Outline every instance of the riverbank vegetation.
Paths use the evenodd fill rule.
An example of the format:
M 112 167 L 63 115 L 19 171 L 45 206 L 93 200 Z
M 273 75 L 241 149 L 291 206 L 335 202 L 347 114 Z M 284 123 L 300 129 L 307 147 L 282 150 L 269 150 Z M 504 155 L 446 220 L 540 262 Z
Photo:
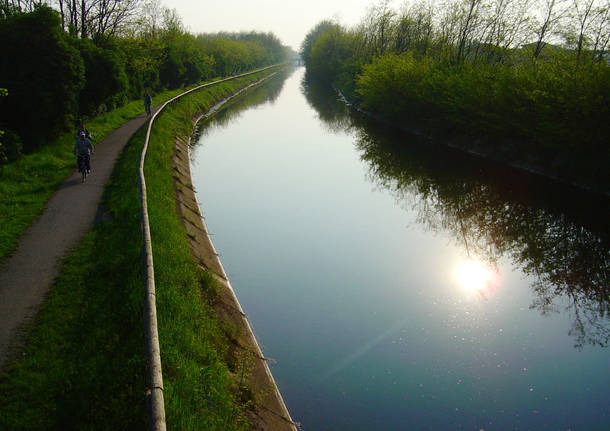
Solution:
M 0 379 L 0 429 L 142 429 L 146 427 L 146 363 L 142 306 L 144 294 L 141 266 L 141 241 L 137 173 L 145 133 L 142 129 L 130 142 L 121 156 L 104 196 L 102 217 L 94 229 L 64 261 L 60 276 L 32 327 L 24 352 L 9 365 Z M 213 309 L 217 286 L 210 275 L 199 267 L 192 257 L 186 233 L 176 209 L 171 158 L 173 154 L 173 136 L 191 134 L 193 113 L 204 111 L 229 95 L 268 74 L 271 70 L 215 85 L 189 96 L 163 113 L 152 136 L 146 163 L 146 174 L 155 260 L 159 330 L 164 379 L 167 422 L 170 429 L 241 430 L 251 429 L 249 414 L 255 391 L 244 387 L 242 371 L 248 367 L 232 356 L 231 329 L 220 324 Z
M 40 213 L 48 199 L 74 167 L 72 148 L 77 119 L 83 118 L 95 144 L 126 121 L 143 113 L 142 97 L 145 91 L 151 91 L 155 105 L 177 95 L 181 90 L 209 80 L 282 61 L 287 50 L 274 35 L 254 32 L 191 35 L 185 31 L 175 12 L 161 6 L 158 1 L 147 2 L 133 1 L 117 4 L 126 16 L 116 16 L 113 26 L 105 27 L 66 4 L 62 13 L 40 4 L 46 2 L 10 1 L 0 5 L 0 36 L 4 43 L 0 62 L 0 103 L 0 175 L 0 261 L 13 251 L 21 234 Z M 84 1 L 83 5 L 100 5 L 94 1 Z
M 179 88 L 215 77 L 225 76 L 280 62 L 289 52 L 272 33 L 249 32 L 193 35 L 187 32 L 176 12 L 165 7 L 157 0 L 100 1 L 88 0 L 73 2 L 7 0 L 0 5 L 0 37 L 3 43 L 0 59 L 0 87 L 7 93 L 0 98 L 0 128 L 4 133 L 0 140 L 0 164 L 11 162 L 54 141 L 64 132 L 74 127 L 78 119 L 88 119 L 123 105 L 132 100 L 142 100 L 145 93 L 150 92 L 154 95 L 161 91 Z
M 450 0 L 441 3 L 422 1 L 405 4 L 400 12 L 393 10 L 387 1 L 381 1 L 371 8 L 359 26 L 350 29 L 329 20 L 319 23 L 305 38 L 300 50 L 310 75 L 333 85 L 365 110 L 389 122 L 396 123 L 435 137 L 456 139 L 456 133 L 467 138 L 458 141 L 458 146 L 519 165 L 539 169 L 572 181 L 594 184 L 604 192 L 610 184 L 607 172 L 610 131 L 610 55 L 608 51 L 610 20 L 608 5 L 594 0 L 549 1 L 533 2 L 517 0 Z

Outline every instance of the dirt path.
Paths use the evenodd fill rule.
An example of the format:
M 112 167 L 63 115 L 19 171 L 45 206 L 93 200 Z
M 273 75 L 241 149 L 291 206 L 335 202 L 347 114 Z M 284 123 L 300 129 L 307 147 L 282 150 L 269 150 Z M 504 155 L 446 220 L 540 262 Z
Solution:
M 73 172 L 59 188 L 47 204 L 43 213 L 26 231 L 20 239 L 18 248 L 13 254 L 0 268 L 0 370 L 13 351 L 17 350 L 21 339 L 20 328 L 35 315 L 58 274 L 61 260 L 71 248 L 77 245 L 82 236 L 92 228 L 103 192 L 105 183 L 109 180 L 115 161 L 130 138 L 146 121 L 146 117 L 142 115 L 124 124 L 95 146 L 95 153 L 92 158 L 92 172 L 83 185 L 78 172 Z

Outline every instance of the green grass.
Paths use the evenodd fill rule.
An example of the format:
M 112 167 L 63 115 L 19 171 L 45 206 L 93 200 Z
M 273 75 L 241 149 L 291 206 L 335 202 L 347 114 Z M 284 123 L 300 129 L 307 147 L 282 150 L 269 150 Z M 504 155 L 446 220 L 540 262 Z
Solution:
M 141 251 L 138 193 L 135 180 L 140 146 L 135 139 L 122 155 L 105 195 L 106 221 L 100 223 L 64 261 L 61 274 L 38 315 L 27 340 L 23 356 L 5 368 L 6 373 L 0 379 L 0 429 L 116 429 L 145 428 L 146 357 L 143 340 L 142 303 L 143 291 L 140 264 Z
M 174 151 L 173 136 L 190 135 L 192 128 L 191 118 L 197 112 L 205 111 L 217 101 L 233 93 L 240 83 L 232 81 L 212 87 L 207 91 L 189 96 L 178 104 L 169 108 L 159 120 L 151 137 L 150 151 L 146 163 L 146 171 L 150 219 L 154 253 L 157 302 L 165 389 L 166 412 L 169 429 L 250 429 L 246 417 L 248 401 L 233 374 L 241 364 L 225 365 L 229 352 L 223 329 L 219 331 L 216 322 L 208 317 L 210 302 L 202 301 L 201 280 L 207 275 L 198 268 L 191 255 L 185 229 L 176 211 L 173 173 L 170 161 Z M 225 348 L 211 350 L 200 343 L 205 333 L 212 333 Z M 224 381 L 223 396 L 213 397 L 220 388 L 209 387 L 215 381 Z M 252 82 L 259 78 L 259 74 L 239 80 L 243 83 Z M 211 298 L 215 294 L 207 292 L 204 297 Z
M 72 153 L 74 142 L 74 130 L 64 134 L 56 141 L 34 153 L 26 155 L 18 161 L 0 167 L 0 236 L 0 262 L 15 250 L 20 236 L 25 230 L 42 212 L 46 203 L 65 179 L 75 167 L 75 159 Z M 127 121 L 143 113 L 143 102 L 138 100 L 100 116 L 85 124 L 94 137 L 94 144 L 102 141 L 104 137 Z M 159 104 L 181 93 L 185 89 L 178 89 L 155 95 L 153 100 L 155 104 Z
M 104 195 L 105 216 L 64 261 L 61 273 L 29 332 L 24 353 L 7 365 L 0 379 L 0 429 L 20 430 L 75 429 L 144 429 L 147 425 L 145 400 L 147 380 L 143 318 L 144 291 L 141 266 L 140 206 L 136 179 L 139 156 L 143 144 L 144 130 L 140 130 L 134 137 L 121 155 Z M 199 268 L 190 254 L 187 237 L 176 210 L 171 162 L 174 134 L 190 134 L 190 118 L 194 112 L 206 110 L 213 104 L 257 77 L 253 76 L 220 84 L 191 96 L 161 116 L 153 135 L 146 166 L 149 207 L 155 264 L 159 329 L 165 388 L 166 415 L 169 429 L 234 430 L 250 430 L 247 417 L 251 396 L 240 385 L 240 372 L 248 365 L 232 355 L 230 337 L 231 330 L 218 322 L 212 306 L 218 289 L 209 274 Z

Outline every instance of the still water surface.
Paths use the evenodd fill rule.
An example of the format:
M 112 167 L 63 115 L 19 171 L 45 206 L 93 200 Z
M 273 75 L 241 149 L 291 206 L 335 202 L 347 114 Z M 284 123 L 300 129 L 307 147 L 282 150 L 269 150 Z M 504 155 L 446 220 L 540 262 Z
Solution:
M 360 120 L 334 97 L 305 83 L 303 68 L 274 79 L 235 102 L 202 125 L 192 152 L 193 181 L 207 224 L 233 286 L 266 355 L 278 361 L 271 368 L 293 418 L 306 430 L 610 430 L 610 358 L 608 354 L 608 239 L 605 218 L 588 217 L 600 203 L 584 200 L 564 208 L 565 199 L 553 200 L 553 192 L 509 172 L 440 150 L 424 151 L 416 138 L 398 135 Z

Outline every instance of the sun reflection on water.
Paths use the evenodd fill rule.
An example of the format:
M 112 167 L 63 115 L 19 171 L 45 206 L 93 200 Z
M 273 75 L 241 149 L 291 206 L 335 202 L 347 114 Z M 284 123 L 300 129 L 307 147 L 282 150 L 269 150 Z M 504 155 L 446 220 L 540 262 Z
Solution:
M 471 260 L 464 260 L 457 266 L 455 276 L 459 285 L 467 294 L 472 295 L 477 294 L 485 297 L 498 289 L 500 285 L 501 278 L 498 270 L 479 261 Z

